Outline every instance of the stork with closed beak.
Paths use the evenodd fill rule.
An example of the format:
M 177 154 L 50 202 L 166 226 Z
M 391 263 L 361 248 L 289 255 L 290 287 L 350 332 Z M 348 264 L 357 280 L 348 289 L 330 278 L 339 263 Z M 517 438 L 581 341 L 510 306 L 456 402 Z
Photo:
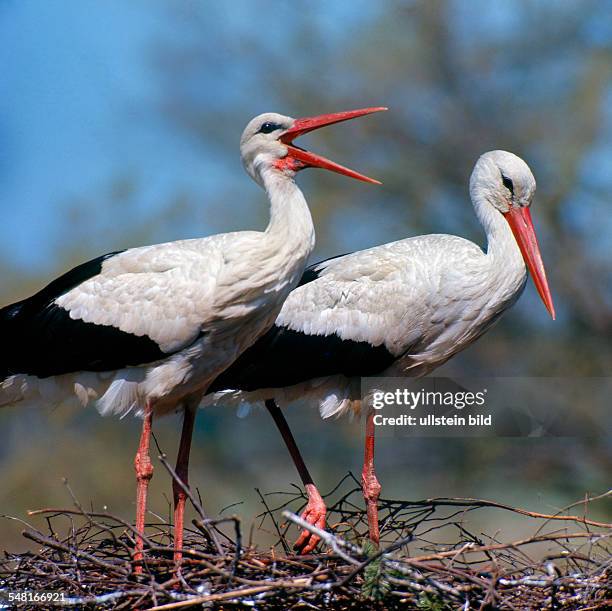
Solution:
M 279 405 L 303 397 L 319 407 L 322 418 L 337 416 L 360 406 L 360 378 L 368 376 L 420 376 L 429 373 L 476 340 L 519 298 L 525 286 L 528 268 L 541 298 L 554 320 L 555 312 L 530 212 L 536 184 L 528 165 L 513 153 L 495 150 L 480 156 L 470 179 L 470 193 L 475 212 L 487 236 L 486 250 L 458 236 L 436 234 L 414 237 L 319 262 L 305 270 L 299 285 L 287 298 L 274 325 L 208 388 L 215 403 L 264 401 L 282 434 L 307 491 L 309 501 L 302 517 L 321 528 L 325 525 L 326 507 L 302 459 Z M 381 489 L 374 470 L 374 427 L 372 411 L 367 418 L 362 485 L 367 508 L 370 539 L 379 543 L 377 501 Z M 305 553 L 312 551 L 319 539 L 305 530 L 295 545 Z
M 153 470 L 148 452 L 152 419 L 182 409 L 184 418 L 176 468 L 177 476 L 188 485 L 188 464 L 196 407 L 212 381 L 273 324 L 286 297 L 297 284 L 314 245 L 314 228 L 306 200 L 294 180 L 297 172 L 308 167 L 322 168 L 368 182 L 378 182 L 292 144 L 296 137 L 319 128 L 386 109 L 377 107 L 297 119 L 270 112 L 252 119 L 242 134 L 240 149 L 245 170 L 266 192 L 270 201 L 270 221 L 265 231 L 236 232 L 112 252 L 83 264 L 62 275 L 33 296 L 0 309 L 0 406 L 20 403 L 55 404 L 75 396 L 81 404 L 95 403 L 101 413 L 123 416 L 131 412 L 144 418 L 135 464 L 137 479 L 136 532 L 144 533 L 147 491 Z M 175 528 L 175 559 L 180 561 L 183 542 L 183 517 L 186 495 L 181 485 L 174 480 Z M 135 561 L 142 560 L 143 540 L 137 537 Z M 136 571 L 143 569 L 137 561 Z

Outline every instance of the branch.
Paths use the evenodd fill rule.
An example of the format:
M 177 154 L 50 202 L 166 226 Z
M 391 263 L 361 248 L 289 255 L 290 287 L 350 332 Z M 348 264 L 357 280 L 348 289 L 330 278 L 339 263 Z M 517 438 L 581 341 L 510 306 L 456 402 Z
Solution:
M 343 540 L 309 523 L 300 517 L 288 511 L 283 511 L 282 515 L 302 528 L 316 535 L 330 547 L 331 547 L 335 554 L 351 564 L 359 566 L 361 563 L 344 552 L 341 548 L 345 548 L 359 555 L 363 555 L 363 551 L 358 547 Z

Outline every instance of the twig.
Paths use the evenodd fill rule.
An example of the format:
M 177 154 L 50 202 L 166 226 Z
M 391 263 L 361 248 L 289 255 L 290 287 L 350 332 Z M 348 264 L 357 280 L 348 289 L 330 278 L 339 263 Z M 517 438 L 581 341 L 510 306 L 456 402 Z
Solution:
M 460 552 L 464 553 L 481 553 L 491 551 L 497 551 L 505 549 L 516 548 L 530 544 L 549 541 L 555 541 L 561 539 L 588 538 L 591 539 L 604 539 L 612 536 L 607 534 L 599 534 L 583 532 L 558 535 L 550 535 L 533 537 L 505 544 L 498 544 L 481 546 L 477 546 L 470 544 L 465 545 Z M 441 552 L 436 554 L 424 555 L 412 558 L 411 561 L 421 561 L 436 560 L 451 557 L 456 555 L 457 549 L 445 552 Z
M 158 444 L 158 449 L 160 453 L 158 457 L 163 466 L 164 466 L 171 476 L 181 487 L 202 519 L 202 523 L 206 524 L 209 519 L 204 511 L 202 506 L 192 493 L 189 487 L 185 485 L 171 466 L 166 459 L 166 455 L 161 451 Z M 214 530 L 209 528 L 206 525 L 206 529 L 211 541 L 215 547 L 219 555 L 223 554 L 223 550 Z
M 117 522 L 121 524 L 136 536 L 141 537 L 146 544 L 148 546 L 152 545 L 151 541 L 144 533 L 140 534 L 132 524 L 118 517 L 106 512 L 90 512 L 86 514 L 81 510 L 54 508 L 43 508 L 45 509 L 33 510 L 28 510 L 27 513 L 29 516 L 33 516 L 50 513 L 60 515 L 64 514 L 81 515 L 85 517 L 95 517 L 109 519 Z
M 608 529 L 612 529 L 612 523 L 593 521 L 580 516 L 552 514 L 547 514 L 534 512 L 502 503 L 482 499 L 455 497 L 457 498 L 438 497 L 410 502 L 409 504 L 415 506 L 465 506 L 486 508 L 486 507 L 506 510 L 533 518 L 543 519 L 548 521 L 555 520 L 576 522 L 595 527 Z M 603 494 L 592 498 L 597 499 L 604 498 L 612 494 L 612 490 Z M 399 501 L 388 501 L 391 503 L 406 504 Z M 574 506 L 578 503 L 573 503 L 561 511 Z M 584 500 L 579 502 L 584 503 Z
M 22 532 L 23 536 L 38 543 L 64 552 L 72 554 L 85 559 L 111 572 L 117 572 L 123 575 L 127 575 L 129 571 L 123 568 L 103 561 L 85 552 L 62 544 L 38 533 L 26 530 Z
M 335 554 L 351 564 L 359 566 L 361 563 L 344 552 L 341 548 L 345 548 L 359 555 L 363 555 L 363 551 L 358 547 L 343 540 L 309 523 L 305 520 L 289 511 L 285 510 L 282 515 L 296 524 L 314 534 L 326 543 L 333 550 Z
M 255 488 L 256 492 L 260 498 L 261 501 L 264 506 L 267 515 L 271 516 L 273 523 L 281 544 L 285 552 L 286 553 L 290 553 L 289 545 L 288 547 L 284 536 L 281 532 L 278 524 L 274 518 L 272 512 L 268 506 L 264 496 L 261 492 L 259 488 Z
M 183 608 L 209 602 L 234 599 L 257 594 L 279 588 L 304 588 L 309 586 L 308 580 L 301 579 L 293 582 L 277 582 L 266 585 L 242 589 L 216 594 L 195 597 L 182 601 L 149 608 L 147 611 L 165 611 L 171 609 Z

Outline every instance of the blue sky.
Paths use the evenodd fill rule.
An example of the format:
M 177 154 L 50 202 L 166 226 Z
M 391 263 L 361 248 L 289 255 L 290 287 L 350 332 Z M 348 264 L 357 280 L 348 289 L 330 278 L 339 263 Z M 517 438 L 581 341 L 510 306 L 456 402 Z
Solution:
M 99 2 L 85 1 L 53 3 L 26 0 L 3 3 L 0 8 L 0 55 L 3 67 L 2 88 L 0 99 L 0 203 L 3 218 L 1 256 L 27 267 L 39 267 L 49 257 L 50 237 L 58 229 L 55 211 L 66 201 L 100 191 L 116 173 L 134 170 L 146 177 L 138 196 L 154 207 L 178 184 L 191 182 L 202 162 L 202 154 L 175 137 L 155 112 L 157 85 L 150 57 L 151 40 L 168 33 L 160 3 L 146 7 L 144 2 Z
M 136 206 L 143 218 L 167 205 L 170 197 L 181 192 L 188 193 L 204 206 L 230 184 L 237 189 L 236 215 L 243 226 L 249 222 L 247 203 L 259 196 L 241 170 L 237 149 L 242 124 L 228 124 L 228 141 L 236 143 L 236 152 L 215 154 L 215 139 L 194 141 L 167 118 L 162 103 L 167 83 L 159 73 L 155 53 L 164 42 L 178 49 L 188 35 L 201 35 L 202 29 L 176 26 L 191 19 L 191 8 L 206 21 L 206 29 L 224 30 L 231 47 L 212 50 L 210 63 L 196 68 L 199 80 L 174 83 L 180 96 L 182 87 L 197 87 L 196 98 L 210 111 L 250 94 L 254 113 L 277 108 L 270 93 L 252 81 L 255 71 L 250 69 L 259 56 L 241 47 L 244 32 L 257 32 L 258 42 L 282 48 L 293 37 L 292 24 L 303 16 L 297 5 L 271 1 L 222 3 L 166 0 L 64 0 L 60 3 L 35 0 L 3 0 L 0 4 L 0 61 L 4 71 L 0 80 L 0 210 L 3 220 L 0 230 L 0 259 L 27 272 L 50 270 L 66 228 L 65 207 L 73 201 L 98 202 L 100 214 L 112 215 L 103 208 L 104 194 L 113 180 L 126 174 L 137 181 Z M 502 40 L 505 32 L 520 24 L 520 12 L 513 3 L 482 4 L 474 20 L 474 4 L 456 3 L 455 21 L 468 40 Z M 351 26 L 369 19 L 375 9 L 369 1 L 314 3 L 310 16 L 333 48 L 342 50 L 343 38 L 353 36 Z M 601 152 L 586 160 L 583 179 L 607 184 L 612 91 L 608 93 L 601 132 Z M 381 235 L 375 233 L 373 219 L 356 208 L 351 231 L 368 231 L 366 238 L 375 243 L 384 239 L 384 223 L 379 222 Z M 609 44 L 610 22 L 594 14 L 590 29 L 582 34 L 603 45 Z M 212 225 L 187 227 L 187 235 L 162 234 L 162 239 L 173 239 L 231 227 Z M 284 68 L 298 75 L 301 69 L 312 69 L 308 57 L 292 57 Z M 586 207 L 572 207 L 572 222 L 580 227 L 590 222 Z M 349 87 L 333 69 L 322 69 L 323 81 Z M 599 216 L 600 235 L 610 235 L 610 214 Z M 401 119 L 402 107 L 394 110 Z
M 190 192 L 205 200 L 219 186 L 236 176 L 243 177 L 237 152 L 232 160 L 215 156 L 213 149 L 191 142 L 165 119 L 160 108 L 160 79 L 153 60 L 155 45 L 185 34 L 185 28 L 176 28 L 176 20 L 188 19 L 192 3 L 161 0 L 106 1 L 72 0 L 53 2 L 4 0 L 0 5 L 0 60 L 4 70 L 0 85 L 0 210 L 4 221 L 0 229 L 0 258 L 26 271 L 46 268 L 67 218 L 59 213 L 68 202 L 95 197 L 106 189 L 115 177 L 129 174 L 138 180 L 137 202 L 150 211 L 163 206 L 176 191 Z M 252 27 L 254 5 L 240 1 L 227 10 L 223 4 L 209 3 L 204 11 L 212 26 L 234 30 L 237 43 L 242 29 Z M 236 83 L 248 68 L 248 56 L 234 49 L 232 66 L 224 71 L 226 78 L 215 78 L 211 97 L 245 96 Z M 348 4 L 340 3 L 320 20 L 319 27 L 333 30 L 338 22 L 347 25 L 347 19 L 335 20 L 339 13 L 356 15 Z M 203 78 L 214 78 L 220 68 L 213 64 L 201 67 Z M 288 31 L 273 27 L 268 34 L 281 44 Z M 237 143 L 243 125 L 231 126 Z M 365 5 L 357 14 L 366 17 L 365 3 L 360 2 L 352 6 Z

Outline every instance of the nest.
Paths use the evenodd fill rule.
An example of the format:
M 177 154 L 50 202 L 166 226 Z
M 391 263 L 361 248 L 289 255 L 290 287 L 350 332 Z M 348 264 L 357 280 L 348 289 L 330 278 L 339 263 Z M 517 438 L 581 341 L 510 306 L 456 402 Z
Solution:
M 148 609 L 152 611 L 194 608 L 275 610 L 300 609 L 417 609 L 430 611 L 504 609 L 603 609 L 612 607 L 611 548 L 612 525 L 586 518 L 592 504 L 611 496 L 612 492 L 582 501 L 550 516 L 479 499 L 440 498 L 415 501 L 380 500 L 381 546 L 377 549 L 367 541 L 367 524 L 358 483 L 350 473 L 326 498 L 330 507 L 326 532 L 305 524 L 296 514 L 306 501 L 297 486 L 293 492 L 260 495 L 265 509 L 252 527 L 275 533 L 278 543 L 265 551 L 244 540 L 240 519 L 235 516 L 218 520 L 207 519 L 197 499 L 190 497 L 199 516 L 185 533 L 185 555 L 179 574 L 174 566 L 171 524 L 159 517 L 147 525 L 142 576 L 134 574 L 133 552 L 135 533 L 132 524 L 108 513 L 85 510 L 78 502 L 70 509 L 47 508 L 29 513 L 45 517 L 46 528 L 42 531 L 25 522 L 24 537 L 35 543 L 36 551 L 14 554 L 7 552 L 0 564 L 0 601 L 7 601 L 9 593 L 20 593 L 6 608 L 48 609 L 56 605 L 77 609 Z M 533 535 L 522 540 L 506 542 L 467 529 L 481 511 L 499 510 L 501 521 L 509 511 L 533 522 Z M 293 554 L 289 539 L 296 534 L 295 524 L 321 535 L 320 553 L 304 556 Z M 55 600 L 34 600 L 36 593 L 54 593 Z

